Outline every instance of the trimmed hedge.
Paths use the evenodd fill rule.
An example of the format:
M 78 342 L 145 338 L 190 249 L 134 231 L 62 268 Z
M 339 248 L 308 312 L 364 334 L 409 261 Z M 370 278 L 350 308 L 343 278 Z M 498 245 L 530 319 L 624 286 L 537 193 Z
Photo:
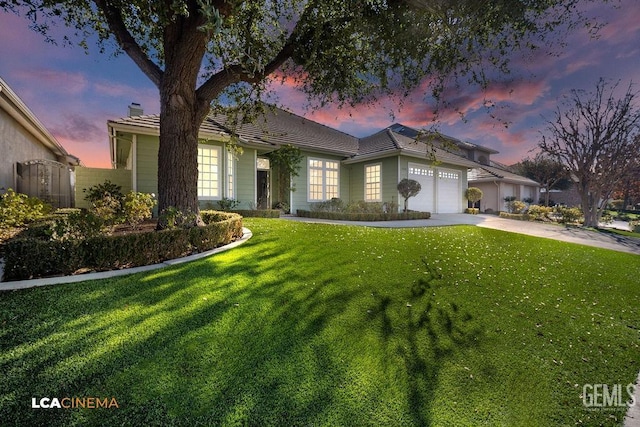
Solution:
M 300 217 L 335 220 L 358 221 L 385 221 L 406 220 L 429 219 L 431 215 L 429 212 L 418 212 L 396 213 L 358 213 L 336 212 L 317 211 L 297 210 L 296 214 Z
M 235 209 L 230 212 L 236 213 L 244 217 L 270 218 L 279 218 L 282 210 L 276 209 L 252 210 L 237 210 Z
M 19 238 L 6 243 L 4 280 L 9 281 L 61 275 L 68 275 L 85 271 L 102 271 L 154 264 L 195 253 L 206 251 L 231 242 L 242 235 L 242 218 L 235 213 L 207 213 L 206 218 L 216 221 L 202 227 L 120 235 L 99 236 L 83 240 L 67 241 L 50 241 L 34 238 Z
M 465 213 L 470 214 L 479 214 L 480 209 L 478 208 L 466 208 L 465 211 Z

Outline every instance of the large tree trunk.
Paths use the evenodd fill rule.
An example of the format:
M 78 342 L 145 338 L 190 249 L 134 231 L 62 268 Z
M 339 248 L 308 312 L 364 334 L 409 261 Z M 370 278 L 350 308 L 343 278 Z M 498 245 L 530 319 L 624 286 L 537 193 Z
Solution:
M 209 99 L 199 99 L 196 90 L 197 79 L 206 45 L 205 33 L 197 28 L 202 23 L 195 14 L 188 17 L 177 18 L 175 22 L 165 28 L 164 36 L 165 56 L 165 70 L 159 85 L 160 99 L 160 131 L 158 161 L 158 186 L 159 200 L 158 207 L 160 215 L 168 208 L 174 208 L 186 215 L 187 225 L 203 225 L 200 215 L 197 190 L 198 178 L 198 134 L 200 126 L 209 111 Z M 164 228 L 167 224 L 159 220 L 158 228 Z
M 194 116 L 193 108 L 187 108 L 179 101 L 180 95 L 173 95 L 161 100 L 160 135 L 158 162 L 159 213 L 162 213 L 165 209 L 172 207 L 186 214 L 193 214 L 192 222 L 196 224 L 200 223 L 197 189 L 198 173 L 197 155 L 198 151 L 198 131 L 200 124 Z M 161 223 L 160 227 L 166 225 Z

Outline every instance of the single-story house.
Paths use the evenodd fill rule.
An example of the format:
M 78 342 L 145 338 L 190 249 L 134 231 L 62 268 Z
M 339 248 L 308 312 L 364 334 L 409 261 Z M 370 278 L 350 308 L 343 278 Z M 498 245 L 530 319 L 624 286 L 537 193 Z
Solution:
M 392 202 L 402 205 L 402 199 L 397 190 L 397 183 L 404 178 L 414 179 L 421 183 L 422 191 L 409 201 L 409 209 L 442 213 L 461 212 L 468 206 L 463 194 L 467 186 L 468 171 L 481 166 L 474 157 L 496 152 L 474 145 L 461 154 L 447 148 L 442 135 L 430 136 L 427 141 L 406 135 L 409 129 L 397 124 L 364 138 L 358 138 L 277 108 L 269 108 L 263 117 L 254 123 L 239 126 L 235 131 L 240 154 L 228 149 L 232 133 L 225 124 L 225 116 L 209 116 L 200 127 L 198 160 L 199 166 L 198 195 L 202 207 L 216 207 L 215 202 L 225 197 L 240 202 L 238 208 L 271 207 L 280 202 L 288 203 L 293 214 L 299 209 L 308 210 L 313 203 L 339 198 L 346 202 Z M 129 117 L 108 121 L 112 165 L 114 169 L 131 169 L 131 188 L 135 191 L 157 193 L 157 161 L 159 141 L 159 115 L 144 115 L 136 109 Z M 288 192 L 288 200 L 276 200 L 279 184 L 274 168 L 269 161 L 268 154 L 284 145 L 299 147 L 303 156 L 298 175 L 292 179 L 292 191 Z
M 2 78 L 0 78 L 0 154 L 0 194 L 5 193 L 10 188 L 18 192 L 39 198 L 50 203 L 56 207 L 70 207 L 74 205 L 73 195 L 74 177 L 73 170 L 80 162 L 78 158 L 69 154 Z
M 538 203 L 540 185 L 536 182 L 530 179 L 514 173 L 510 171 L 503 165 L 492 162 L 489 164 L 485 164 L 471 170 L 469 174 L 469 186 L 476 187 L 483 191 L 483 197 L 479 204 L 480 211 L 489 213 L 502 211 L 506 210 L 504 199 L 508 197 L 514 197 L 518 200 L 529 200 L 533 203 Z

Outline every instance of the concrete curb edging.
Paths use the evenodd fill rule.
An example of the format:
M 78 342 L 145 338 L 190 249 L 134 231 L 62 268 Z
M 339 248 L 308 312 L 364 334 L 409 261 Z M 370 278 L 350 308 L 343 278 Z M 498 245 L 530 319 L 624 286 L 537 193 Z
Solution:
M 82 282 L 83 281 L 103 279 L 127 275 L 154 270 L 200 259 L 205 258 L 218 253 L 223 252 L 241 245 L 250 239 L 253 235 L 251 231 L 243 226 L 243 234 L 241 238 L 227 245 L 219 247 L 209 251 L 195 254 L 181 258 L 169 260 L 156 264 L 125 269 L 83 274 L 78 275 L 16 281 L 6 282 L 0 282 L 0 291 L 24 289 L 35 287 Z

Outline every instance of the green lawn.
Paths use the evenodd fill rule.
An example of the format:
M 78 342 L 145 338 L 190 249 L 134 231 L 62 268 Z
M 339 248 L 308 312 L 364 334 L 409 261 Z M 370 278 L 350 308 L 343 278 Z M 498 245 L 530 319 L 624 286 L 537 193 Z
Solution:
M 113 279 L 0 294 L 0 425 L 376 425 L 495 426 L 620 425 L 625 409 L 585 409 L 581 396 L 584 384 L 627 384 L 634 381 L 640 368 L 640 260 L 638 256 L 473 227 L 413 229 L 379 229 L 299 223 L 280 220 L 246 219 L 255 236 L 239 248 L 202 260 L 153 272 Z M 31 409 L 31 397 L 93 397 L 116 397 L 119 409 Z

